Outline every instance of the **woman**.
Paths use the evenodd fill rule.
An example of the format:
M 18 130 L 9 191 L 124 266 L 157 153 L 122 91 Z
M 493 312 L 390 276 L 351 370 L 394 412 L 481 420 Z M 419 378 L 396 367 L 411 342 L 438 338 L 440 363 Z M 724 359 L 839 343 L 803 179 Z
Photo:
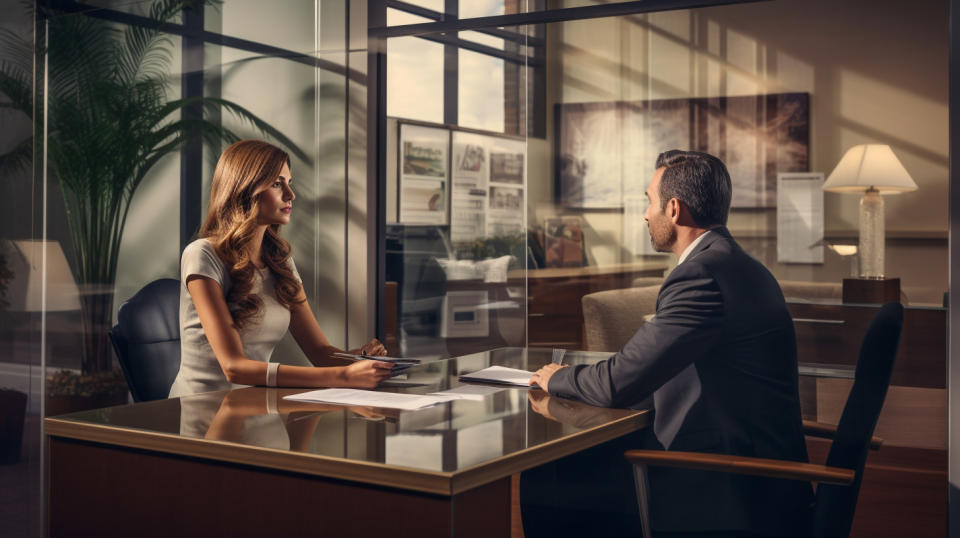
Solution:
M 340 351 L 328 342 L 312 313 L 293 260 L 289 243 L 279 236 L 279 227 L 289 223 L 294 197 L 288 154 L 263 141 L 243 140 L 228 147 L 220 157 L 213 178 L 208 215 L 197 239 L 185 248 L 181 260 L 180 328 L 181 344 L 181 366 L 170 392 L 171 397 L 232 388 L 235 384 L 298 387 L 374 387 L 391 372 L 391 362 L 365 360 L 338 367 L 332 353 Z M 269 364 L 271 353 L 288 329 L 311 363 L 320 368 Z M 384 356 L 385 348 L 375 339 L 354 352 Z

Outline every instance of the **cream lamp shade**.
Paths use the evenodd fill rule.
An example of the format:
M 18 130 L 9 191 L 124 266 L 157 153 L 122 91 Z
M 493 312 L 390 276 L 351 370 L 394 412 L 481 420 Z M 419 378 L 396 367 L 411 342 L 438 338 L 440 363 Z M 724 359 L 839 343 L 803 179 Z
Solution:
M 833 192 L 862 194 L 859 213 L 859 235 L 860 277 L 876 279 L 884 278 L 884 260 L 885 236 L 884 203 L 881 194 L 895 194 L 916 190 L 918 187 L 888 145 L 874 144 L 866 144 L 852 147 L 848 150 L 828 177 L 823 186 L 824 190 Z
M 1 250 L 7 259 L 8 268 L 14 274 L 6 290 L 7 300 L 10 304 L 10 310 L 31 312 L 80 310 L 80 306 L 78 289 L 67 261 L 59 243 L 55 241 L 25 240 L 12 240 Z M 46 298 L 44 303 L 43 290 L 44 270 L 47 279 Z
M 888 145 L 874 144 L 856 145 L 849 149 L 824 183 L 823 189 L 827 191 L 846 193 L 862 193 L 872 188 L 884 194 L 893 194 L 916 190 L 917 186 L 901 163 Z

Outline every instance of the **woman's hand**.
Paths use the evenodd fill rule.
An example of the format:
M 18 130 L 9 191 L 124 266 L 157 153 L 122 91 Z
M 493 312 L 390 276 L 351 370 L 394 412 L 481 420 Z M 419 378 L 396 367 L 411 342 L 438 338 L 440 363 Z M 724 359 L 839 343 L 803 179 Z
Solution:
M 387 351 L 381 342 L 374 338 L 369 342 L 361 347 L 360 350 L 361 354 L 367 356 L 383 356 L 387 355 Z
M 372 360 L 362 360 L 345 367 L 344 372 L 344 382 L 346 386 L 362 388 L 372 388 L 376 387 L 378 383 L 389 376 L 393 365 L 392 363 Z

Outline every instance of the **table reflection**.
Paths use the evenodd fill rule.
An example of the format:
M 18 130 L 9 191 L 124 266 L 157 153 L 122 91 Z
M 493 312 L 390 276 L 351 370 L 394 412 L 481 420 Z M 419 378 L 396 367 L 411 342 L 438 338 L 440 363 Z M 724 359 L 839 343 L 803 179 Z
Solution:
M 596 407 L 577 401 L 554 397 L 541 390 L 533 390 L 529 392 L 528 397 L 532 411 L 550 420 L 580 429 L 587 429 L 599 426 L 615 418 L 615 414 L 612 409 Z
M 309 390 L 251 387 L 84 412 L 61 417 L 68 420 L 170 434 L 184 438 L 213 440 L 222 442 L 431 471 L 456 472 L 622 419 L 636 420 L 638 411 L 598 408 L 581 403 L 553 398 L 534 388 L 483 385 L 490 388 L 471 395 L 469 399 L 457 400 L 414 411 L 289 401 L 283 397 Z M 532 371 L 551 361 L 551 349 L 504 348 L 447 360 L 428 362 L 411 367 L 405 375 L 385 382 L 380 390 L 422 395 L 460 387 L 459 376 L 495 365 Z M 566 352 L 565 361 L 574 364 L 587 364 L 608 358 L 608 353 Z

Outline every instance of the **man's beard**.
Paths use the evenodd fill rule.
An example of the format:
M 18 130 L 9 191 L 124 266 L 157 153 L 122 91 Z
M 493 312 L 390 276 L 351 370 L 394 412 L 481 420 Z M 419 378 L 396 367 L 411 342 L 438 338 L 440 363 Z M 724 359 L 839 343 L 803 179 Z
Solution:
M 673 227 L 659 219 L 652 221 L 648 221 L 648 226 L 650 234 L 651 242 L 655 250 L 659 252 L 670 252 L 677 239 L 677 235 L 676 231 Z

